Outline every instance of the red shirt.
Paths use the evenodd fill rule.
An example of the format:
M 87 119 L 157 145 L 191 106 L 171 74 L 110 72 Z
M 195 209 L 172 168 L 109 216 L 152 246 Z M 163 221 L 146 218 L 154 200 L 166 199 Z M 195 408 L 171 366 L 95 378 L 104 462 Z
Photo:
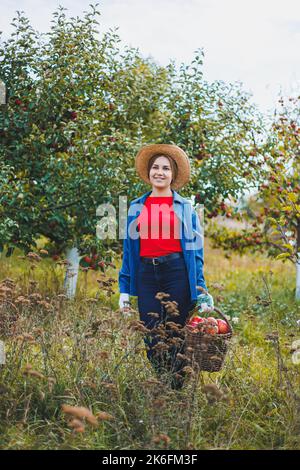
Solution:
M 143 209 L 141 213 L 138 217 L 138 227 L 140 234 L 140 256 L 151 257 L 165 256 L 165 255 L 176 252 L 182 252 L 182 249 L 179 236 L 179 221 L 177 216 L 174 212 L 173 205 L 173 196 L 167 197 L 150 197 L 148 196 L 145 201 Z

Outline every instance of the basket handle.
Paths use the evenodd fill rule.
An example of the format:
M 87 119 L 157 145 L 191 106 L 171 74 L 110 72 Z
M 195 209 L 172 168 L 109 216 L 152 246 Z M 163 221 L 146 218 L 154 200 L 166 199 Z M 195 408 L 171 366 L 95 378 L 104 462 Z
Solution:
M 215 307 L 213 309 L 218 313 L 227 324 L 227 325 L 229 328 L 229 332 L 232 333 L 232 328 L 226 317 L 221 311 L 219 308 Z
M 229 331 L 232 335 L 233 331 L 232 328 L 226 317 L 219 308 L 218 308 L 214 306 L 212 311 L 207 313 L 211 313 L 213 311 L 216 311 L 222 318 L 226 323 L 229 328 Z M 190 319 L 195 312 L 198 312 L 198 310 L 195 306 L 189 313 L 186 323 L 188 323 Z M 207 312 L 203 312 L 205 313 Z

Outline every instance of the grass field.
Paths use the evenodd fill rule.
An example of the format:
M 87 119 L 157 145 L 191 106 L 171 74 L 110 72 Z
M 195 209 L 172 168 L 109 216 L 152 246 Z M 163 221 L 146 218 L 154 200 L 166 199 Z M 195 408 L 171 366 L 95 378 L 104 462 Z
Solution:
M 224 367 L 220 372 L 191 374 L 181 391 L 172 390 L 167 382 L 158 380 L 146 358 L 141 333 L 131 327 L 133 321 L 139 318 L 136 310 L 132 318 L 123 319 L 118 311 L 118 286 L 116 281 L 120 260 L 116 261 L 116 269 L 108 268 L 103 283 L 103 276 L 96 272 L 80 273 L 76 301 L 67 301 L 62 292 L 64 267 L 46 258 L 39 262 L 19 258 L 20 253 L 0 258 L 0 338 L 5 344 L 6 364 L 1 365 L 0 392 L 0 447 L 4 449 L 300 449 L 300 366 L 294 342 L 300 338 L 300 329 L 296 321 L 300 319 L 300 305 L 294 302 L 295 273 L 291 264 L 272 261 L 262 256 L 234 256 L 227 260 L 221 250 L 212 249 L 206 240 L 205 251 L 205 278 L 217 306 L 231 318 L 234 333 Z

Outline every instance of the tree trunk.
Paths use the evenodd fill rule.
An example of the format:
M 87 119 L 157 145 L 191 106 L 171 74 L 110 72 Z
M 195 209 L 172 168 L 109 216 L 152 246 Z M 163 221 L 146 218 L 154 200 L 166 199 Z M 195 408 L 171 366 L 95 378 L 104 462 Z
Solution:
M 77 280 L 79 267 L 79 253 L 77 247 L 73 247 L 66 250 L 66 259 L 69 263 L 66 268 L 66 271 L 64 283 L 64 287 L 66 295 L 69 299 L 73 299 L 75 297 L 76 291 Z
M 296 264 L 296 300 L 299 301 L 300 301 L 300 255 L 298 255 L 298 260 Z
M 297 233 L 297 245 L 296 243 L 297 249 L 297 253 L 296 272 L 296 293 L 295 297 L 298 302 L 300 299 L 300 220 L 298 220 Z

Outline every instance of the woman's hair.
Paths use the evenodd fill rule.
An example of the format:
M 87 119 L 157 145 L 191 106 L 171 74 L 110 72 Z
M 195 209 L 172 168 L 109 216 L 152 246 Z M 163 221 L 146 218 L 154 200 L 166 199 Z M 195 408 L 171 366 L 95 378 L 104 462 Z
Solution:
M 166 157 L 169 161 L 171 167 L 172 175 L 172 179 L 171 184 L 177 178 L 178 172 L 178 167 L 176 162 L 173 158 L 168 156 L 169 155 L 161 154 L 155 154 L 149 159 L 148 166 L 148 179 L 149 177 L 150 171 L 152 166 L 157 158 L 161 156 L 162 156 Z

